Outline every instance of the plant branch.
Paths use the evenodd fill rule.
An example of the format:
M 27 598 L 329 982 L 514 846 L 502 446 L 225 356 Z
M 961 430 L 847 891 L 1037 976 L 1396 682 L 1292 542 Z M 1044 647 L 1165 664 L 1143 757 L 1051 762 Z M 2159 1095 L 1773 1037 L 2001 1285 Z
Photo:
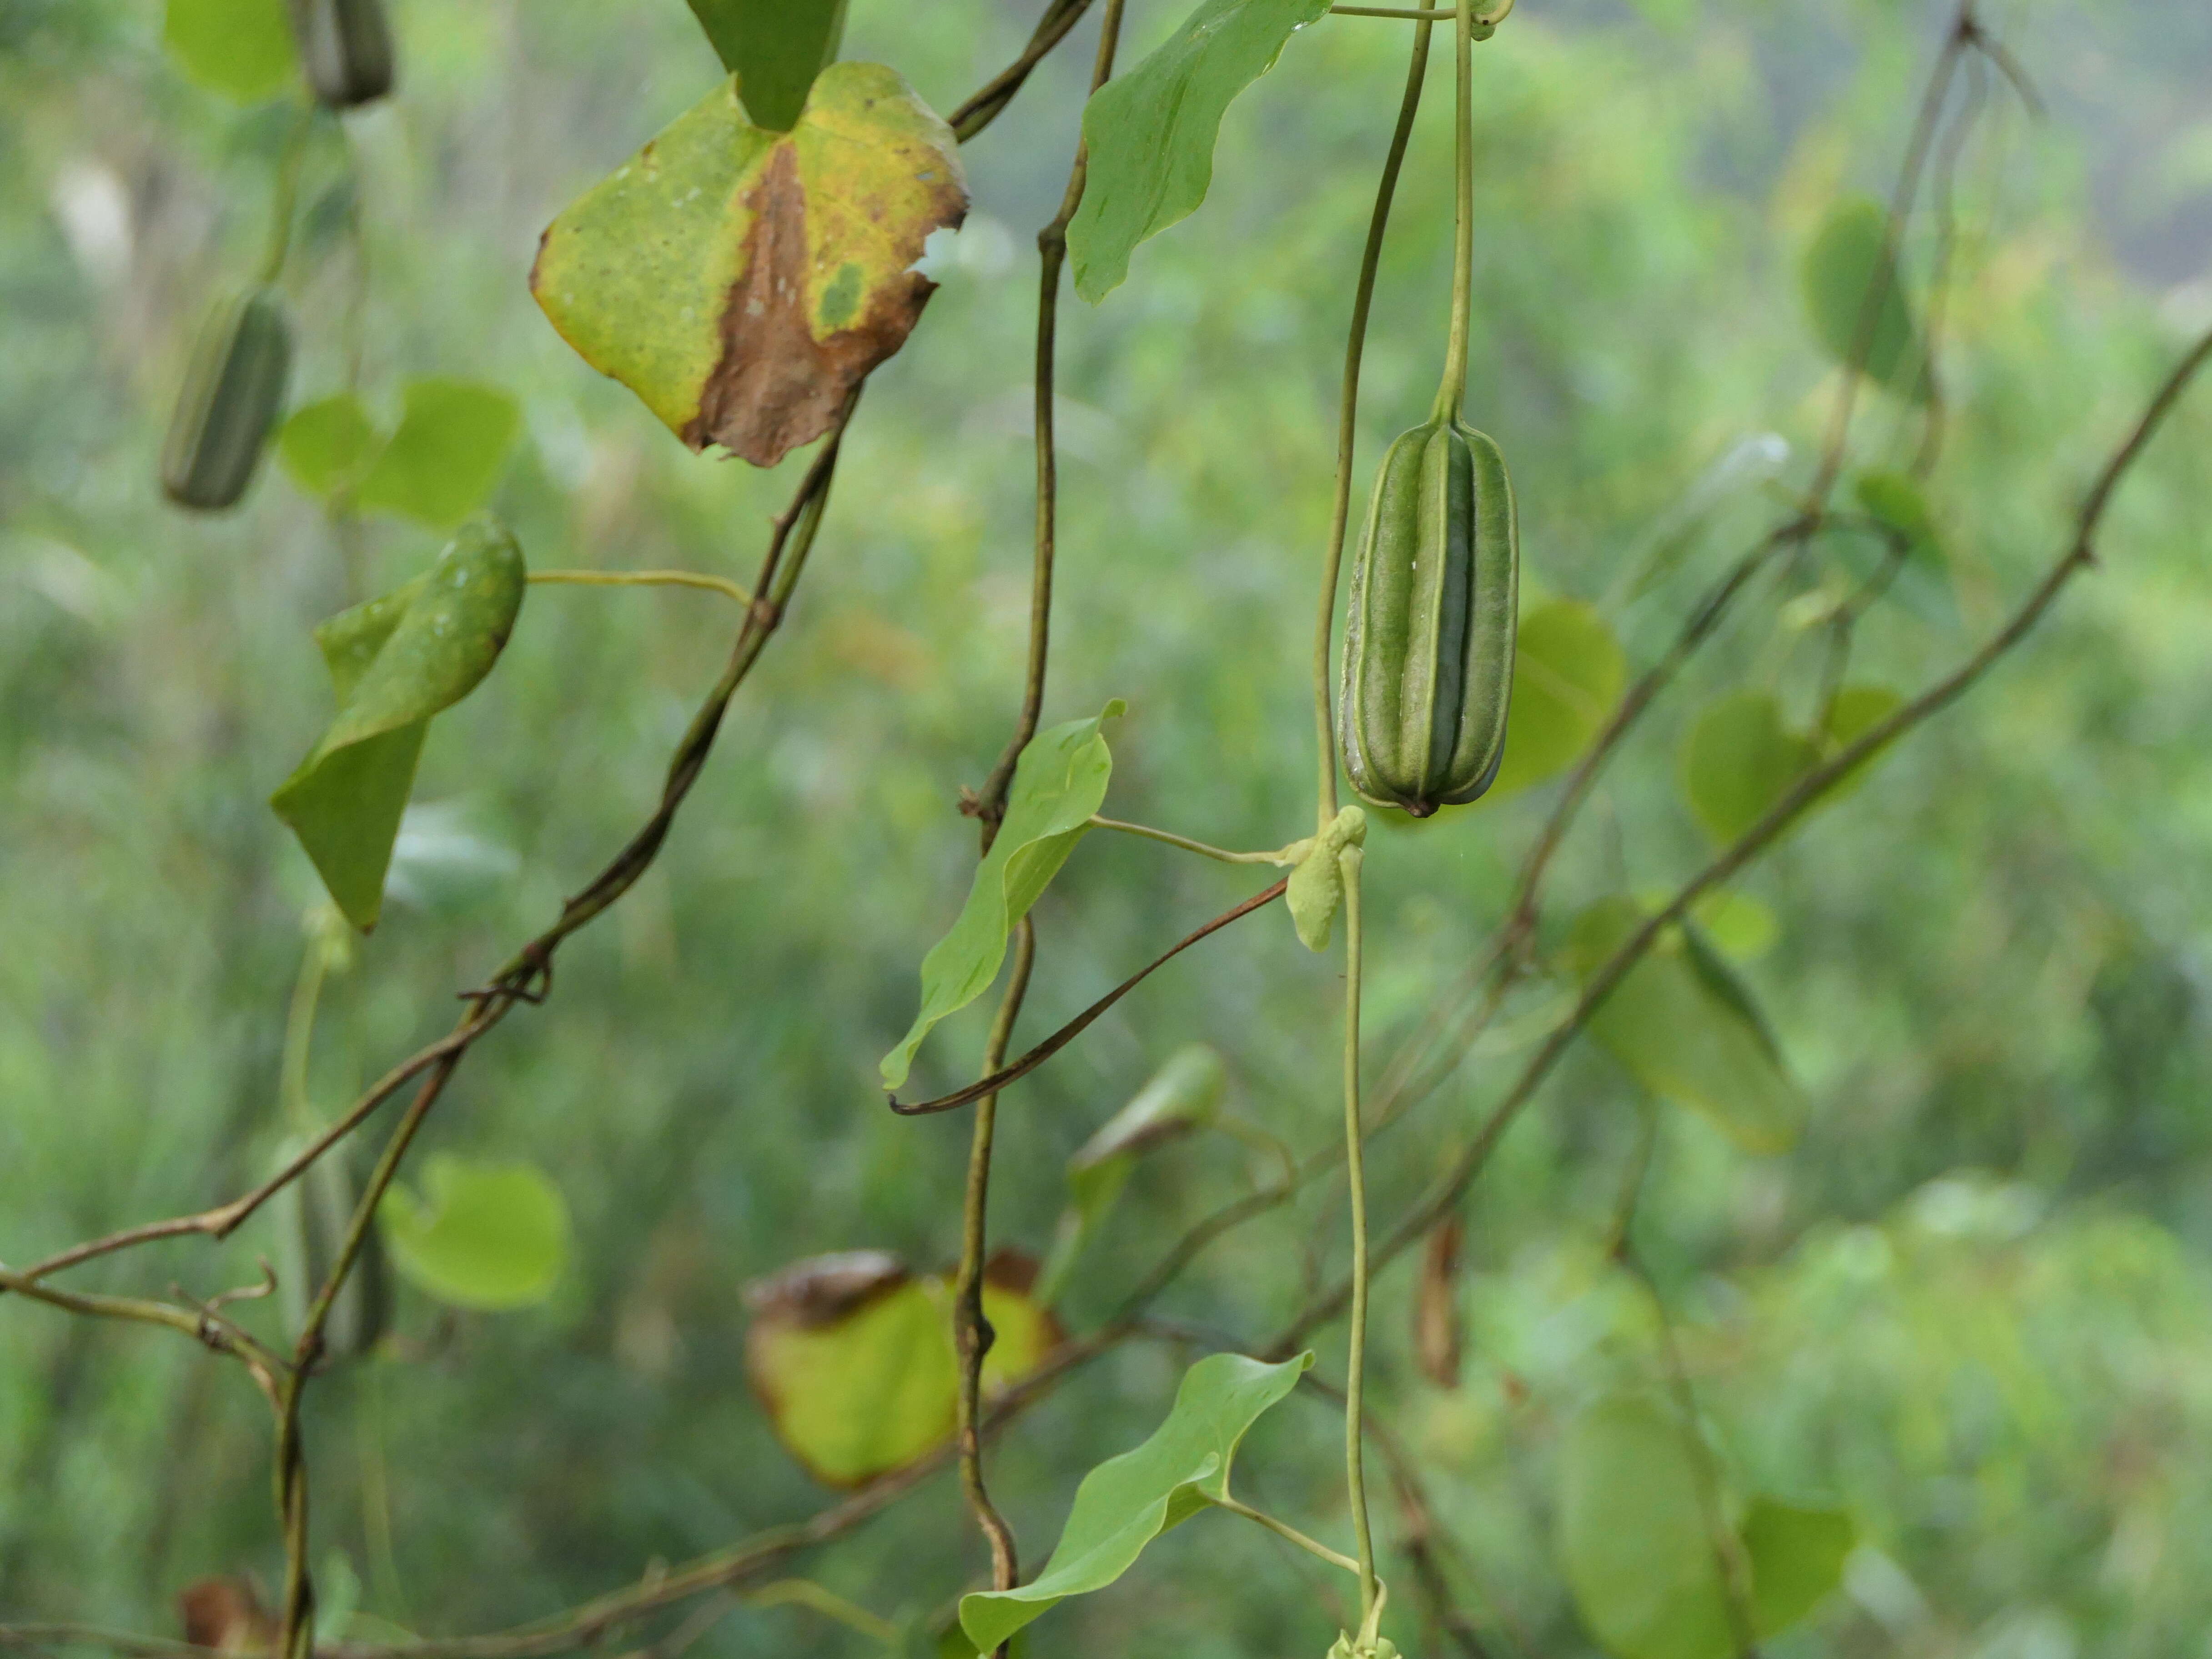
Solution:
M 1052 0 L 1024 51 L 1011 65 L 951 112 L 947 120 L 957 140 L 964 143 L 981 133 L 1010 103 L 1036 64 L 1050 53 L 1087 10 L 1092 0 Z
M 754 597 L 734 581 L 712 574 L 679 570 L 611 571 L 556 569 L 531 571 L 526 578 L 530 584 L 615 586 L 683 586 L 720 592 L 743 607 L 750 608 Z
M 1146 826 L 1094 815 L 1089 821 L 1091 827 L 1135 836 L 1191 852 L 1218 861 L 1239 865 L 1267 864 L 1283 868 L 1292 862 L 1281 851 L 1239 853 L 1224 850 L 1194 840 Z

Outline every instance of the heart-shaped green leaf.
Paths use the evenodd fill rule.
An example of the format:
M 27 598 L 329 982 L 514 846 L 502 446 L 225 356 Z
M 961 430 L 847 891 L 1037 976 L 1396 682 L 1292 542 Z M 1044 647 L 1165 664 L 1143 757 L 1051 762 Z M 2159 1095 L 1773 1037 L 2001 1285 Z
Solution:
M 746 1372 L 780 1441 L 815 1477 L 833 1486 L 854 1486 L 915 1462 L 951 1437 L 956 1422 L 958 1366 L 953 1340 L 951 1286 L 945 1278 L 913 1276 L 897 1258 L 882 1251 L 854 1251 L 804 1260 L 747 1290 L 753 1317 L 746 1335 Z M 1008 1252 L 986 1264 L 983 1312 L 996 1333 L 981 1376 L 987 1395 L 999 1393 L 1036 1368 L 1063 1338 L 1059 1328 L 1030 1292 L 1035 1262 Z
M 313 495 L 330 498 L 356 483 L 377 452 L 380 439 L 374 422 L 356 396 L 343 392 L 300 408 L 283 423 L 277 438 L 279 455 L 285 467 L 300 487 Z
M 750 119 L 732 78 L 676 120 L 628 162 L 564 210 L 544 234 L 532 278 L 532 292 L 555 327 L 586 362 L 628 386 L 695 451 L 715 444 L 764 467 L 830 429 L 854 385 L 904 343 L 933 286 L 914 268 L 931 233 L 961 222 L 968 200 L 953 135 L 892 70 L 877 64 L 836 63 L 819 74 L 794 129 L 779 134 Z
M 880 1063 L 884 1087 L 895 1091 L 905 1082 L 915 1052 L 933 1025 L 971 1002 L 992 984 L 1004 959 L 1006 937 L 1056 874 L 1103 804 L 1111 772 L 1111 755 L 1100 728 L 1103 720 L 1120 716 L 1127 706 L 1115 698 L 1097 717 L 1063 723 L 1036 735 L 1018 760 L 998 835 L 976 871 L 968 899 L 951 929 L 926 956 L 921 967 L 922 1004 L 906 1036 Z
M 1164 1425 L 1141 1445 L 1093 1468 L 1079 1484 L 1067 1522 L 1047 1566 L 1031 1583 L 1011 1590 L 973 1593 L 961 1600 L 960 1622 L 979 1652 L 988 1652 L 1066 1597 L 1101 1589 L 1119 1579 L 1152 1540 L 1205 1507 L 1226 1498 L 1232 1458 L 1241 1440 L 1258 1417 L 1289 1394 L 1314 1358 L 1310 1352 L 1273 1365 L 1235 1354 L 1212 1354 L 1189 1368 Z
M 358 928 L 372 929 L 380 912 L 385 878 L 429 718 L 464 697 L 489 672 L 511 631 L 525 592 L 524 559 L 511 533 L 490 520 L 465 526 L 425 574 L 395 591 L 331 618 L 315 631 L 337 696 L 337 714 L 320 742 L 270 800 L 275 811 L 294 830 L 341 910 Z
M 1902 705 L 1902 696 L 1887 687 L 1858 683 L 1839 688 L 1827 713 L 1827 730 L 1816 737 L 1787 726 L 1777 700 L 1768 692 L 1746 689 L 1726 694 L 1701 709 L 1685 739 L 1680 759 L 1680 784 L 1694 815 L 1717 845 L 1732 842 L 1765 817 L 1802 775 L 1879 724 Z M 1806 811 L 1843 799 L 1860 786 L 1878 756 L 1874 754 L 1830 784 Z
M 1589 1034 L 1652 1094 L 1700 1113 L 1747 1152 L 1764 1154 L 1783 1151 L 1796 1139 L 1806 1104 L 1754 1000 L 1735 972 L 1698 936 L 1668 928 L 1618 984 L 1589 1021 Z M 1576 922 L 1564 963 L 1585 980 L 1642 926 L 1644 914 L 1632 900 L 1619 896 L 1593 904 Z
M 1844 200 L 1832 210 L 1806 252 L 1802 271 L 1804 298 L 1814 337 L 1838 363 L 1860 366 L 1876 383 L 1917 402 L 1926 402 L 1932 390 L 1925 350 L 1889 240 L 1888 216 L 1880 204 L 1863 197 Z
M 845 23 L 848 0 L 690 0 L 690 7 L 726 69 L 735 75 L 746 108 L 757 125 L 775 131 L 789 131 L 799 118 L 808 92 L 819 73 L 836 58 Z
M 437 1299 L 459 1308 L 489 1311 L 510 1310 L 541 1303 L 550 1295 L 567 1260 L 569 1229 L 567 1206 L 559 1191 L 539 1169 L 527 1163 L 480 1163 L 438 1153 L 424 1166 L 420 1199 L 397 1184 L 386 1193 L 378 1216 L 393 1264 L 406 1279 Z
M 450 528 L 484 506 L 496 485 L 520 426 L 520 411 L 513 398 L 496 387 L 448 378 L 427 378 L 407 384 L 401 422 L 360 482 L 355 499 L 362 510 L 397 512 L 438 528 Z
M 1082 203 L 1066 233 L 1076 291 L 1094 304 L 1124 280 L 1133 247 L 1195 211 L 1209 188 L 1213 150 L 1227 106 L 1252 82 L 1272 68 L 1293 31 L 1327 15 L 1330 0 L 1205 0 L 1171 38 L 1127 72 L 1109 82 L 1088 103 L 1082 123 L 1089 163 Z
M 1612 711 L 1626 678 L 1626 658 L 1612 630 L 1594 606 L 1579 601 L 1556 599 L 1524 612 L 1518 625 L 1504 752 L 1487 799 L 1492 801 L 1549 779 L 1575 764 Z
M 277 93 L 298 75 L 297 52 L 283 0 L 167 0 L 162 42 L 189 77 L 200 85 L 240 102 L 253 102 Z
M 1690 1436 L 1696 1431 L 1658 1401 L 1638 1394 L 1604 1396 L 1577 1414 L 1565 1435 L 1560 1465 L 1559 1544 L 1569 1583 L 1584 1622 L 1609 1651 L 1625 1659 L 1728 1659 L 1738 1648 Z M 1766 1640 L 1799 1621 L 1836 1587 L 1856 1534 L 1850 1517 L 1839 1510 L 1797 1507 L 1763 1498 L 1753 1500 L 1734 1533 L 1749 1578 L 1747 1611 L 1754 1637 Z

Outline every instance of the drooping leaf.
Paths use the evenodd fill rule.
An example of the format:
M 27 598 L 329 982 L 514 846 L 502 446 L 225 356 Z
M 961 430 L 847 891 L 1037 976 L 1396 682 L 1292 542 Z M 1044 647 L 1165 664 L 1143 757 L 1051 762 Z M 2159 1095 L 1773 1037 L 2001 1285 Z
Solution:
M 330 498 L 356 482 L 377 453 L 379 437 L 374 423 L 358 398 L 346 392 L 297 409 L 281 428 L 277 441 L 280 459 L 296 483 L 311 495 Z
M 1326 15 L 1329 0 L 1204 0 L 1174 35 L 1139 63 L 1102 88 L 1085 107 L 1082 126 L 1089 159 L 1087 186 L 1066 236 L 1076 292 L 1094 304 L 1124 280 L 1134 246 L 1194 212 L 1207 192 L 1219 125 L 1232 99 L 1273 66 L 1293 31 Z
M 933 286 L 914 268 L 931 233 L 961 222 L 968 199 L 953 136 L 893 70 L 879 65 L 840 62 L 821 72 L 793 131 L 770 132 L 750 120 L 732 78 L 676 120 L 623 167 L 565 210 L 544 234 L 532 278 L 532 292 L 554 326 L 587 362 L 627 386 L 695 451 L 715 443 L 762 466 L 828 431 L 854 386 L 904 343 Z
M 1286 850 L 1300 854 L 1287 884 L 1286 904 L 1301 942 L 1316 953 L 1328 948 L 1334 916 L 1344 898 L 1344 884 L 1340 860 L 1346 847 L 1364 845 L 1367 824 L 1364 811 L 1357 806 L 1345 806 L 1322 834 Z
M 1037 734 L 1020 757 L 1011 787 L 1005 817 L 988 854 L 979 864 L 968 899 L 954 925 L 922 960 L 921 1009 L 904 1039 L 882 1060 L 881 1073 L 886 1089 L 896 1090 L 906 1081 L 915 1051 L 933 1026 L 971 1001 L 991 985 L 1004 958 L 1006 937 L 1057 872 L 1103 804 L 1111 770 L 1111 755 L 1101 730 L 1102 722 L 1123 714 L 1126 705 L 1115 698 L 1097 717 L 1063 723 Z
M 1682 749 L 1680 773 L 1684 793 L 1700 824 L 1717 844 L 1732 842 L 1764 817 L 1793 782 L 1819 759 L 1815 744 L 1786 727 L 1778 702 L 1767 692 L 1747 688 L 1726 694 L 1703 709 L 1693 723 Z
M 1241 1440 L 1259 1416 L 1285 1396 L 1313 1360 L 1310 1352 L 1272 1366 L 1237 1354 L 1215 1354 L 1200 1361 L 1187 1372 L 1166 1421 L 1142 1445 L 1094 1468 L 1079 1484 L 1067 1522 L 1050 1559 L 1035 1581 L 1012 1590 L 971 1593 L 961 1601 L 961 1624 L 979 1652 L 988 1652 L 1066 1597 L 1102 1589 L 1117 1580 L 1152 1539 L 1227 1495 L 1231 1461 Z
M 1494 800 L 1554 776 L 1575 764 L 1612 711 L 1626 678 L 1626 659 L 1609 625 L 1592 605 L 1578 601 L 1558 599 L 1534 607 L 1522 617 L 1518 629 L 1504 753 L 1487 799 Z
M 1620 1659 L 1729 1659 L 1738 1649 L 1689 1437 L 1695 1431 L 1656 1398 L 1624 1393 L 1603 1397 L 1578 1413 L 1565 1435 L 1560 1467 L 1559 1550 L 1583 1622 Z M 1763 1642 L 1801 1622 L 1837 1585 L 1856 1534 L 1849 1515 L 1832 1509 L 1802 1507 L 1762 1497 L 1752 1499 L 1735 1534 L 1749 1580 L 1747 1611 L 1753 1636 Z
M 463 698 L 488 673 L 512 629 L 526 588 L 523 557 L 511 533 L 487 520 L 467 526 L 447 545 L 430 570 L 394 592 L 334 617 L 315 631 L 337 696 L 338 712 L 321 740 L 270 800 L 275 811 L 294 830 L 340 908 L 357 928 L 372 929 L 380 911 L 386 875 L 430 717 Z
M 200 85 L 244 104 L 276 94 L 298 76 L 297 53 L 284 0 L 167 0 L 163 27 L 163 44 L 189 77 Z
M 855 1251 L 805 1260 L 748 1290 L 747 1373 L 780 1440 L 817 1478 L 833 1486 L 852 1486 L 912 1462 L 943 1443 L 954 1431 L 958 1381 L 951 1284 L 945 1278 L 914 1276 L 897 1258 L 879 1251 Z M 982 1368 L 986 1393 L 996 1394 L 1035 1370 L 1062 1338 L 1058 1326 L 1029 1292 L 1035 1265 L 1010 1253 L 994 1259 L 985 1268 L 984 1312 L 998 1335 Z
M 1806 252 L 1802 271 L 1803 294 L 1811 325 L 1818 342 L 1841 364 L 1858 362 L 1875 382 L 1915 401 L 1926 402 L 1931 390 L 1924 346 L 1888 240 L 1888 216 L 1882 206 L 1869 198 L 1844 199 L 1832 210 Z
M 437 1153 L 426 1162 L 420 1199 L 398 1184 L 386 1191 L 378 1217 L 393 1264 L 403 1276 L 428 1294 L 455 1307 L 487 1311 L 511 1310 L 543 1302 L 551 1292 L 567 1261 L 569 1229 L 567 1206 L 557 1187 L 535 1165 L 524 1162 L 481 1163 Z
M 1589 1034 L 1652 1094 L 1702 1114 L 1746 1151 L 1770 1154 L 1784 1149 L 1796 1139 L 1806 1105 L 1747 988 L 1707 948 L 1668 928 L 1599 1006 L 1589 1021 Z M 1632 899 L 1600 900 L 1577 920 L 1565 954 L 1565 964 L 1585 981 L 1642 926 L 1644 914 Z
M 401 423 L 362 478 L 355 499 L 362 510 L 397 512 L 438 528 L 450 528 L 484 506 L 496 484 L 520 425 L 520 410 L 512 397 L 495 387 L 453 379 L 427 378 L 407 384 Z
M 848 0 L 690 0 L 690 8 L 727 70 L 735 75 L 745 108 L 757 125 L 772 131 L 787 131 L 798 122 L 812 82 L 836 56 L 845 22 Z

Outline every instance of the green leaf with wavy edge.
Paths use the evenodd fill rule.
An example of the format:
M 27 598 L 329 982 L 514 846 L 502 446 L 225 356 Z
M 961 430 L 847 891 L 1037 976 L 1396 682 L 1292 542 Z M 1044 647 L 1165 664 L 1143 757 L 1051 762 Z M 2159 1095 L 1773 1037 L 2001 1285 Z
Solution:
M 773 131 L 788 131 L 797 124 L 814 79 L 836 56 L 845 26 L 848 0 L 689 0 L 690 7 L 726 69 L 734 74 L 746 109 L 757 126 Z
M 1796 1139 L 1807 1105 L 1747 985 L 1705 942 L 1669 927 L 1626 974 L 1589 1019 L 1589 1034 L 1652 1094 L 1701 1114 L 1747 1152 L 1767 1155 L 1784 1150 Z M 1620 896 L 1595 902 L 1577 919 L 1563 956 L 1563 965 L 1585 980 L 1642 926 L 1646 914 L 1633 900 Z
M 280 459 L 295 482 L 309 494 L 326 498 L 337 495 L 358 480 L 378 452 L 380 434 L 360 399 L 349 392 L 342 392 L 301 407 L 288 418 L 278 432 L 277 445 Z
M 1559 1546 L 1569 1584 L 1584 1622 L 1608 1650 L 1624 1659 L 1727 1659 L 1737 1648 L 1688 1437 L 1696 1431 L 1659 1401 L 1641 1394 L 1603 1396 L 1578 1413 L 1565 1434 L 1560 1464 Z M 1753 1500 L 1735 1528 L 1750 1577 L 1748 1611 L 1754 1636 L 1765 1640 L 1796 1624 L 1836 1587 L 1856 1534 L 1849 1515 L 1837 1510 L 1796 1506 L 1762 1497 Z
M 374 927 L 380 912 L 385 879 L 429 719 L 467 695 L 490 670 L 512 630 L 526 588 L 524 558 L 511 533 L 491 520 L 464 527 L 425 574 L 393 592 L 333 617 L 315 630 L 339 707 L 322 739 L 271 799 L 271 806 L 297 836 L 344 916 L 364 932 Z
M 628 386 L 694 451 L 716 445 L 763 467 L 830 429 L 855 385 L 902 344 L 933 288 L 915 267 L 932 232 L 960 224 L 969 200 L 953 135 L 894 70 L 876 64 L 836 63 L 820 73 L 794 129 L 780 134 L 753 124 L 732 81 L 725 82 L 557 217 L 543 237 L 531 290 L 555 328 L 586 362 Z
M 988 1652 L 1064 1598 L 1106 1588 L 1121 1576 L 1152 1540 L 1206 1507 L 1226 1499 L 1231 1461 L 1243 1437 L 1261 1415 L 1287 1395 L 1314 1358 L 1309 1352 L 1274 1365 L 1229 1352 L 1207 1357 L 1187 1371 L 1169 1417 L 1140 1446 L 1096 1467 L 1081 1481 L 1060 1539 L 1045 1568 L 1031 1583 L 1011 1590 L 971 1593 L 960 1601 L 961 1625 L 979 1651 Z
M 541 1303 L 550 1296 L 568 1259 L 569 1212 L 560 1191 L 540 1169 L 528 1162 L 477 1162 L 443 1153 L 432 1156 L 423 1168 L 420 1198 L 398 1184 L 388 1189 L 379 1207 L 379 1220 L 392 1264 L 405 1279 L 434 1297 L 455 1307 L 482 1311 L 507 1310 Z
M 398 513 L 438 528 L 450 529 L 484 506 L 496 486 L 520 427 L 520 409 L 512 397 L 495 386 L 434 376 L 411 381 L 404 388 L 402 421 L 359 483 L 354 499 L 361 510 Z
M 1126 704 L 1115 698 L 1097 717 L 1063 723 L 1036 734 L 1019 758 L 1009 792 L 1006 811 L 990 851 L 978 866 L 968 899 L 951 929 L 926 956 L 921 968 L 921 1006 L 908 1034 L 880 1062 L 884 1087 L 895 1091 L 906 1081 L 915 1053 L 933 1027 L 981 995 L 994 980 L 1004 958 L 1006 938 L 1057 872 L 1103 804 L 1111 772 L 1111 757 L 1100 726 L 1126 711 Z
M 1368 821 L 1364 810 L 1355 805 L 1343 806 L 1322 834 L 1285 849 L 1297 859 L 1288 882 L 1285 901 L 1299 939 L 1310 950 L 1318 952 L 1327 949 L 1332 934 L 1334 919 L 1345 897 L 1340 858 L 1346 847 L 1364 845 Z
M 283 0 L 167 0 L 163 23 L 163 44 L 187 76 L 198 84 L 244 104 L 258 101 L 282 91 L 299 73 L 296 46 Z
M 1082 203 L 1066 233 L 1076 292 L 1094 304 L 1124 280 L 1134 246 L 1194 212 L 1206 196 L 1219 127 L 1229 104 L 1251 82 L 1273 67 L 1293 31 L 1327 15 L 1330 0 L 1205 0 L 1171 38 L 1129 70 L 1109 82 L 1089 100 L 1082 121 L 1089 167 Z
M 1609 716 L 1626 680 L 1626 659 L 1613 630 L 1594 606 L 1575 599 L 1553 599 L 1523 614 L 1518 626 L 1504 752 L 1486 800 L 1494 801 L 1559 775 L 1577 762 Z
M 1932 391 L 1925 349 L 1888 238 L 1888 215 L 1878 202 L 1862 197 L 1844 199 L 1832 209 L 1804 254 L 1801 278 L 1804 301 L 1815 338 L 1839 364 L 1852 364 L 1863 326 L 1867 331 L 1863 367 L 1870 379 L 1899 395 L 1924 404 Z M 1874 316 L 1864 319 L 1870 302 Z

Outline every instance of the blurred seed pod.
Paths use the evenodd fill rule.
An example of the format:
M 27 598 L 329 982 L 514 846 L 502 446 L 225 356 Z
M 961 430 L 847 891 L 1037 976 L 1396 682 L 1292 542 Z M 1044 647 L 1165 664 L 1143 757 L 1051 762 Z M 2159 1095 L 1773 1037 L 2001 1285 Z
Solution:
M 165 494 L 178 505 L 198 510 L 219 510 L 235 505 L 251 481 L 283 399 L 290 363 L 290 329 L 280 299 L 265 287 L 223 301 L 210 313 L 197 340 L 164 447 L 161 471 Z
M 272 1202 L 279 1230 L 278 1286 L 288 1332 L 295 1339 L 305 1325 L 309 1307 L 335 1260 L 361 1192 L 340 1148 L 333 1148 L 276 1194 Z M 378 1231 L 373 1227 L 323 1329 L 325 1361 L 335 1362 L 360 1356 L 372 1349 L 388 1322 L 392 1299 L 389 1276 Z M 280 1151 L 279 1169 L 305 1148 L 305 1140 L 291 1139 Z
M 371 102 L 389 94 L 394 82 L 394 52 L 382 0 L 290 0 L 292 21 L 307 78 L 319 103 L 340 110 Z

